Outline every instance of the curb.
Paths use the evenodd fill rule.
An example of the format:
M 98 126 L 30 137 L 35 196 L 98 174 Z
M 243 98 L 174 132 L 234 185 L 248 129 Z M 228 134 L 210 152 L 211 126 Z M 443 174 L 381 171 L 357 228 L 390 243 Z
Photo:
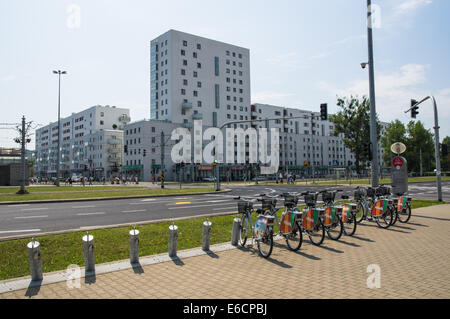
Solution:
M 230 189 L 224 189 L 224 190 L 212 192 L 189 193 L 185 193 L 154 195 L 146 195 L 130 196 L 114 197 L 92 198 L 65 199 L 51 200 L 40 200 L 18 201 L 14 201 L 0 202 L 0 205 L 9 205 L 22 204 L 45 203 L 54 203 L 67 202 L 90 201 L 113 200 L 127 199 L 142 198 L 152 198 L 181 196 L 185 196 L 202 195 L 208 194 L 227 193 L 233 191 Z

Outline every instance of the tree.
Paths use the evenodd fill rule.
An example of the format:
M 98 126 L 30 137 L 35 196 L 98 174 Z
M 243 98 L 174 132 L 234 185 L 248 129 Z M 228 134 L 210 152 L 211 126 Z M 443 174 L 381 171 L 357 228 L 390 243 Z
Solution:
M 441 151 L 441 170 L 444 171 L 449 171 L 450 169 L 450 155 L 448 154 L 445 156 L 444 157 Z M 442 144 L 445 145 L 443 144 L 447 145 L 447 149 L 449 149 L 450 147 L 450 137 L 448 136 L 446 136 L 443 140 Z
M 381 138 L 381 145 L 384 151 L 383 156 L 384 167 L 391 167 L 391 163 L 393 155 L 391 151 L 391 146 L 393 143 L 400 142 L 406 145 L 407 143 L 407 138 L 405 125 L 399 120 L 396 120 L 390 123 L 389 123 L 386 129 L 384 134 Z
M 342 97 L 343 98 L 337 97 L 337 105 L 341 110 L 336 114 L 330 116 L 330 120 L 334 123 L 334 136 L 343 135 L 343 139 L 344 145 L 355 155 L 355 164 L 357 173 L 360 173 L 362 164 L 368 162 L 364 155 L 365 153 L 365 147 L 370 141 L 370 101 L 365 95 L 360 99 L 356 96 L 350 96 L 350 98 Z M 376 119 L 377 129 L 377 140 L 379 140 L 381 128 L 377 117 Z
M 422 160 L 423 170 L 432 171 L 435 167 L 435 163 L 433 135 L 430 131 L 425 129 L 421 121 L 413 122 L 415 121 L 410 121 L 407 125 L 407 133 L 408 135 L 406 143 L 407 149 L 405 153 L 405 157 L 408 161 L 408 171 L 419 172 L 420 170 L 420 153 L 422 153 Z

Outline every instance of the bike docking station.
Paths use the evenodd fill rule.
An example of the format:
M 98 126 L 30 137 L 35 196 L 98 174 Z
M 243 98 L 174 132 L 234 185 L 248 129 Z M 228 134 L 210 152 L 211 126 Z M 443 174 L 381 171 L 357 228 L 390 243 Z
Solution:
M 237 246 L 238 244 L 239 239 L 240 227 L 241 219 L 237 217 L 235 219 L 234 217 L 233 223 L 232 234 L 231 243 L 233 246 Z
M 139 263 L 139 232 L 135 227 L 132 228 L 134 229 L 129 232 L 130 255 L 130 262 L 131 264 L 135 264 Z
M 43 281 L 42 264 L 40 248 L 40 243 L 36 241 L 32 237 L 31 243 L 30 241 L 27 245 L 29 260 L 31 279 L 33 281 Z
M 212 223 L 207 219 L 203 224 L 202 243 L 202 250 L 205 251 L 209 251 L 210 249 L 210 236 L 212 227 Z
M 95 264 L 94 243 L 94 237 L 87 232 L 86 231 L 86 235 L 82 237 L 84 255 L 85 271 L 86 274 L 90 272 L 92 273 L 95 272 Z
M 173 258 L 177 257 L 177 247 L 178 231 L 178 227 L 174 224 L 176 223 L 172 222 L 172 225 L 169 226 L 169 236 L 168 251 L 169 257 Z

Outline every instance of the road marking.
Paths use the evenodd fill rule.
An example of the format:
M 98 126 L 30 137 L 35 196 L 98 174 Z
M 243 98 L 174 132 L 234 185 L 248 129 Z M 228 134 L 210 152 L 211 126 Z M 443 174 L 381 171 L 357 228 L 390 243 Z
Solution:
M 237 208 L 236 206 L 232 206 L 230 207 L 225 207 L 215 208 L 213 209 L 214 211 L 219 210 L 227 210 L 232 209 L 236 210 Z
M 169 207 L 167 208 L 171 210 L 176 209 L 183 209 L 190 208 L 207 207 L 215 206 L 224 205 L 222 204 L 210 204 L 206 205 L 197 205 L 191 206 L 175 207 Z
M 157 199 L 143 199 L 142 201 L 146 202 L 149 201 L 154 201 Z
M 206 203 L 216 203 L 223 202 L 227 202 L 231 201 L 227 199 L 225 200 L 216 200 L 206 201 Z
M 40 229 L 30 229 L 26 230 L 15 230 L 1 231 L 0 229 L 0 233 L 13 233 L 30 232 L 38 232 L 42 230 Z
M 76 214 L 80 216 L 96 215 L 102 215 L 107 213 L 103 212 L 95 212 L 93 213 L 82 213 Z
M 72 208 L 94 208 L 97 206 L 72 206 Z
M 22 211 L 26 211 L 39 210 L 47 210 L 50 208 L 29 208 L 27 209 L 22 209 Z
M 131 213 L 140 212 L 144 212 L 147 210 L 145 209 L 141 210 L 136 210 L 122 211 L 122 213 Z
M 184 200 L 189 198 L 186 197 L 180 197 L 176 198 L 173 198 L 179 200 Z
M 187 204 L 191 204 L 191 202 L 176 202 L 175 205 L 182 205 Z
M 29 204 L 16 204 L 12 205 L 8 205 L 8 207 L 23 207 L 31 205 Z
M 23 216 L 15 217 L 15 219 L 23 219 L 38 218 L 45 218 L 49 216 L 47 215 L 41 215 L 39 216 Z

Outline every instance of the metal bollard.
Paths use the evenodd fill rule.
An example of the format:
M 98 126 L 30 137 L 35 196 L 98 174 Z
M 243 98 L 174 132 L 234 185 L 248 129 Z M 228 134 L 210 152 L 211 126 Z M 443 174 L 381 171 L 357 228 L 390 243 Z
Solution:
M 177 254 L 177 248 L 178 228 L 174 223 L 170 226 L 169 227 L 169 242 L 168 249 L 169 257 L 175 257 Z
M 134 228 L 134 229 L 129 232 L 130 240 L 130 262 L 133 263 L 138 263 L 139 261 L 139 231 Z
M 36 241 L 32 237 L 32 241 L 27 244 L 29 259 L 30 270 L 31 276 L 32 281 L 40 281 L 43 279 L 42 268 L 42 264 L 40 248 L 40 243 Z
M 202 249 L 205 251 L 209 251 L 210 247 L 210 236 L 212 225 L 212 223 L 207 219 L 203 224 L 203 228 L 202 245 Z
M 240 228 L 241 219 L 236 217 L 233 222 L 232 236 L 231 243 L 232 245 L 237 246 L 238 244 Z
M 94 237 L 87 232 L 86 231 L 86 235 L 82 237 L 84 254 L 85 271 L 94 271 L 95 269 L 95 265 L 94 244 Z

